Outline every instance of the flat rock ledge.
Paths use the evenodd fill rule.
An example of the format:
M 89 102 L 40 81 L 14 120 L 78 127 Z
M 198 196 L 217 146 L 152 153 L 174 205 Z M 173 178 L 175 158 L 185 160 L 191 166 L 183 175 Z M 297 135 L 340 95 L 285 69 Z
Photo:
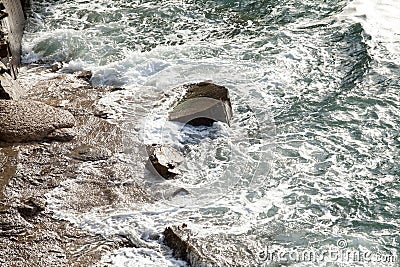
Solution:
M 73 139 L 74 134 L 71 128 L 75 125 L 75 120 L 73 115 L 68 111 L 53 107 L 43 103 L 35 101 L 23 100 L 0 100 L 0 140 L 7 142 L 25 142 L 49 140 L 66 141 Z

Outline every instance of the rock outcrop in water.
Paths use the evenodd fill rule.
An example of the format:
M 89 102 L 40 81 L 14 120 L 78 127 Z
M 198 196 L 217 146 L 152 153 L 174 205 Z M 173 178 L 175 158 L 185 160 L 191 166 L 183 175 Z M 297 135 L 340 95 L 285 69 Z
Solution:
M 47 139 L 51 140 L 68 141 L 72 139 L 74 135 L 71 129 L 75 124 L 75 120 L 73 116 L 70 112 L 52 107 L 48 105 L 39 102 L 26 100 L 20 100 L 16 101 L 10 100 L 0 100 L 0 140 L 8 142 L 18 142 L 41 141 Z
M 190 229 L 190 226 L 184 224 L 182 225 L 174 225 L 166 228 L 163 233 L 164 237 L 164 243 L 173 250 L 173 255 L 188 262 L 192 267 L 235 266 L 286 266 L 287 261 L 277 262 L 276 265 L 265 257 L 265 251 L 257 246 L 256 239 L 254 235 L 248 232 L 234 234 L 222 231 L 210 232 L 203 228 L 202 235 L 194 229 Z M 271 224 L 271 229 L 267 230 L 269 235 L 279 234 L 281 230 L 280 225 Z M 271 245 L 268 242 L 265 246 Z
M 232 116 L 232 109 L 228 89 L 222 86 L 207 82 L 201 82 L 196 84 L 192 84 L 185 86 L 187 89 L 186 93 L 169 114 L 169 120 L 185 123 L 195 126 L 211 126 L 214 122 L 219 121 L 230 124 Z
M 202 267 L 203 266 L 217 266 L 216 263 L 201 252 L 200 248 L 197 243 L 192 241 L 191 236 L 192 238 L 192 233 L 187 227 L 185 223 L 181 226 L 173 226 L 167 227 L 164 231 L 164 243 L 172 249 L 175 257 L 180 258 L 188 262 L 192 266 Z
M 183 155 L 178 151 L 170 146 L 166 145 L 160 145 L 155 144 L 146 147 L 147 152 L 149 156 L 149 161 L 151 165 L 147 167 L 155 174 L 159 174 L 166 179 L 173 179 L 176 175 L 180 174 L 178 167 L 184 160 Z
M 83 71 L 82 71 L 77 74 L 77 78 L 82 79 L 88 82 L 90 82 L 90 81 L 93 75 L 92 72 L 93 71 L 87 70 Z
M 232 109 L 228 89 L 222 86 L 207 82 L 185 85 L 186 93 L 169 114 L 169 120 L 197 126 L 211 126 L 214 122 L 219 121 L 230 124 L 232 116 Z M 180 173 L 177 167 L 184 159 L 180 152 L 169 146 L 154 144 L 146 148 L 149 156 L 149 162 L 152 164 L 147 168 L 167 179 L 172 179 Z

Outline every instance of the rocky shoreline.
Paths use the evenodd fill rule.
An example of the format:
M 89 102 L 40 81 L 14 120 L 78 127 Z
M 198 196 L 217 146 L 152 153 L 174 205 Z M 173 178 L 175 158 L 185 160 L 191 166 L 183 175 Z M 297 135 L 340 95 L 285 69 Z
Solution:
M 124 88 L 90 86 L 86 72 L 66 73 L 54 72 L 50 66 L 32 65 L 23 67 L 19 81 L 25 93 L 20 100 L 0 100 L 0 114 L 4 113 L 0 120 L 2 127 L 0 131 L 0 176 L 0 247 L 2 266 L 88 266 L 92 265 L 107 266 L 101 262 L 103 257 L 122 247 L 141 247 L 142 241 L 119 235 L 106 236 L 90 233 L 69 222 L 55 218 L 51 210 L 47 209 L 47 194 L 62 186 L 66 192 L 59 200 L 59 204 L 63 210 L 79 215 L 92 210 L 121 209 L 133 209 L 139 204 L 157 201 L 157 193 L 150 193 L 146 185 L 136 181 L 143 180 L 144 170 L 151 161 L 151 155 L 142 144 L 130 143 L 129 152 L 124 151 L 123 131 L 120 124 L 111 122 L 106 118 L 110 115 L 98 101 L 102 98 Z M 201 252 L 206 240 L 199 242 L 187 241 L 187 233 L 191 232 L 188 227 L 166 226 L 163 237 L 164 243 L 174 251 L 174 256 L 185 260 L 192 266 L 218 266 L 213 258 Z M 163 198 L 169 193 L 173 198 L 179 192 L 189 193 L 183 188 L 164 188 Z M 10 110 L 13 105 L 19 106 L 25 114 L 16 116 L 14 122 Z M 122 161 L 120 156 L 127 152 L 133 160 L 128 164 Z M 69 134 L 65 135 L 64 131 L 54 133 L 55 129 L 67 129 Z M 52 114 L 51 119 L 40 118 L 46 114 Z M 25 124 L 27 132 L 17 132 Z M 163 173 L 157 168 L 158 173 L 163 177 Z M 35 116 L 42 119 L 35 121 Z M 172 155 L 165 155 L 168 159 Z
M 42 108 L 56 110 L 64 120 L 70 120 L 70 116 L 74 115 L 74 138 L 68 142 L 52 142 L 47 138 L 38 142 L 45 135 L 34 135 L 35 138 L 6 140 L 14 143 L 0 141 L 0 187 L 1 191 L 0 204 L 0 265 L 7 266 L 88 266 L 99 262 L 104 254 L 121 247 L 136 245 L 124 237 L 96 235 L 83 230 L 66 221 L 55 219 L 50 211 L 46 210 L 46 194 L 67 180 L 76 179 L 81 165 L 89 161 L 101 164 L 101 173 L 88 173 L 86 180 L 80 181 L 77 188 L 71 188 L 73 195 L 66 205 L 80 213 L 100 206 L 111 206 L 129 200 L 128 206 L 136 203 L 152 201 L 152 197 L 139 185 L 134 183 L 124 183 L 125 177 L 121 176 L 114 155 L 121 150 L 121 133 L 117 126 L 109 123 L 101 117 L 101 111 L 97 109 L 96 103 L 103 95 L 115 90 L 110 87 L 93 87 L 84 79 L 78 78 L 79 74 L 54 74 L 45 68 L 38 68 L 33 71 L 39 72 L 41 77 L 48 77 L 35 83 L 22 77 L 19 81 L 27 94 L 21 96 L 21 101 L 4 100 L 14 104 L 19 103 L 30 103 L 29 114 L 44 113 Z M 0 112 L 9 112 L 0 102 Z M 6 124 L 3 118 L 13 114 L 2 114 L 2 123 Z M 42 125 L 55 125 L 42 120 Z M 120 191 L 124 192 L 124 200 L 120 196 Z M 67 102 L 61 110 L 60 104 Z
M 89 211 L 123 207 L 134 208 L 137 204 L 155 202 L 158 194 L 152 194 L 145 184 L 140 183 L 145 167 L 151 162 L 161 176 L 167 179 L 177 174 L 172 170 L 179 162 L 180 155 L 176 155 L 174 164 L 162 160 L 162 152 L 148 152 L 143 144 L 130 143 L 129 151 L 133 164 L 128 167 L 119 156 L 125 153 L 123 132 L 120 124 L 108 121 L 109 114 L 99 102 L 100 99 L 123 88 L 91 86 L 91 71 L 71 73 L 62 72 L 59 64 L 32 64 L 19 70 L 19 62 L 23 21 L 21 8 L 26 8 L 29 1 L 6 3 L 6 10 L 12 19 L 7 23 L 2 23 L 2 27 L 8 26 L 10 34 L 4 41 L 8 44 L 0 65 L 0 253 L 0 266 L 107 266 L 101 260 L 106 254 L 123 247 L 141 247 L 141 241 L 124 236 L 95 234 L 80 228 L 72 223 L 55 217 L 48 205 L 48 196 L 55 188 L 68 187 L 67 193 L 59 202 L 63 209 L 79 215 Z M 187 94 L 170 115 L 170 119 L 194 125 L 210 125 L 217 120 L 228 123 L 233 115 L 226 88 L 205 82 L 187 85 Z M 191 266 L 216 266 L 216 261 L 200 252 L 201 243 L 187 242 L 190 231 L 186 226 L 166 226 L 163 237 L 164 243 L 172 249 L 176 257 L 186 260 Z M 183 188 L 167 188 L 172 198 L 180 192 L 189 193 Z
M 118 123 L 112 123 L 107 120 L 108 114 L 99 102 L 100 99 L 123 88 L 91 86 L 84 72 L 70 73 L 54 73 L 50 66 L 33 65 L 23 67 L 22 75 L 18 80 L 25 93 L 20 100 L 0 100 L 0 124 L 3 125 L 0 131 L 0 176 L 0 251 L 3 256 L 0 259 L 1 266 L 88 266 L 92 265 L 107 266 L 101 262 L 103 257 L 122 247 L 138 247 L 142 245 L 140 240 L 132 240 L 128 237 L 119 235 L 108 236 L 90 233 L 67 221 L 55 218 L 51 210 L 47 209 L 47 195 L 58 187 L 68 187 L 67 192 L 60 201 L 62 209 L 79 215 L 92 210 L 117 209 L 125 208 L 132 209 L 139 204 L 157 201 L 157 195 L 148 192 L 145 184 L 135 183 L 143 178 L 143 171 L 150 161 L 144 145 L 131 143 L 129 153 L 136 165 L 132 166 L 122 162 L 119 156 L 125 153 L 122 129 Z M 201 247 L 208 242 L 193 242 L 187 240 L 191 232 L 186 226 L 166 226 L 163 238 L 165 244 L 174 250 L 174 256 L 185 260 L 192 266 L 217 266 L 213 258 L 201 253 Z M 17 113 L 9 107 L 16 106 L 24 111 L 13 119 L 12 115 Z M 170 188 L 171 197 L 186 189 Z M 67 129 L 70 134 L 66 136 L 62 131 L 54 135 L 54 129 Z M 40 118 L 46 114 L 53 114 L 51 119 Z M 26 132 L 17 131 L 22 127 Z M 39 117 L 40 121 L 35 121 L 35 116 Z

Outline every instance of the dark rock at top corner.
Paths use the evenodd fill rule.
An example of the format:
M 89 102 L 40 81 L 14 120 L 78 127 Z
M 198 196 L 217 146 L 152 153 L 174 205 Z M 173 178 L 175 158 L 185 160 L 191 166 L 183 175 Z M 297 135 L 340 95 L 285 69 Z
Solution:
M 169 120 L 176 121 L 195 126 L 211 126 L 214 122 L 218 121 L 226 123 L 229 125 L 233 115 L 228 88 L 208 82 L 200 82 L 200 83 L 185 85 L 186 93 L 169 114 Z

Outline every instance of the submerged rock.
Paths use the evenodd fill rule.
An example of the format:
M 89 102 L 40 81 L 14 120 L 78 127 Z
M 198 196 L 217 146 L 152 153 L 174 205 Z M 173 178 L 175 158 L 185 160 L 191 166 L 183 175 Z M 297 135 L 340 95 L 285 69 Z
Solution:
M 202 125 L 207 126 L 211 126 L 214 122 L 219 121 L 226 123 L 229 125 L 232 117 L 232 109 L 228 89 L 222 86 L 207 82 L 202 82 L 200 83 L 187 85 L 187 91 L 183 98 L 178 103 L 169 114 L 169 120 L 176 121 L 189 124 L 194 126 L 198 126 Z
M 145 147 L 149 156 L 149 160 L 152 165 L 147 164 L 149 169 L 166 179 L 173 179 L 176 175 L 181 174 L 177 167 L 184 161 L 184 159 L 180 152 L 170 146 L 153 144 L 153 145 Z
M 75 121 L 73 116 L 70 112 L 60 109 L 38 102 L 25 100 L 21 101 L 5 100 L 0 100 L 0 140 L 8 142 L 20 142 L 39 141 L 47 139 L 50 140 L 67 141 L 73 139 L 73 133 L 69 130 L 64 129 L 74 127 Z
M 93 266 L 100 261 L 104 254 L 125 245 L 123 240 L 117 236 L 112 236 L 106 239 L 99 235 L 88 233 L 65 221 L 53 219 L 49 214 L 40 216 L 42 212 L 36 215 L 35 210 L 26 210 L 27 214 L 23 214 L 19 210 L 12 208 L 8 209 L 0 210 L 0 249 L 1 253 L 0 262 L 0 266 Z

